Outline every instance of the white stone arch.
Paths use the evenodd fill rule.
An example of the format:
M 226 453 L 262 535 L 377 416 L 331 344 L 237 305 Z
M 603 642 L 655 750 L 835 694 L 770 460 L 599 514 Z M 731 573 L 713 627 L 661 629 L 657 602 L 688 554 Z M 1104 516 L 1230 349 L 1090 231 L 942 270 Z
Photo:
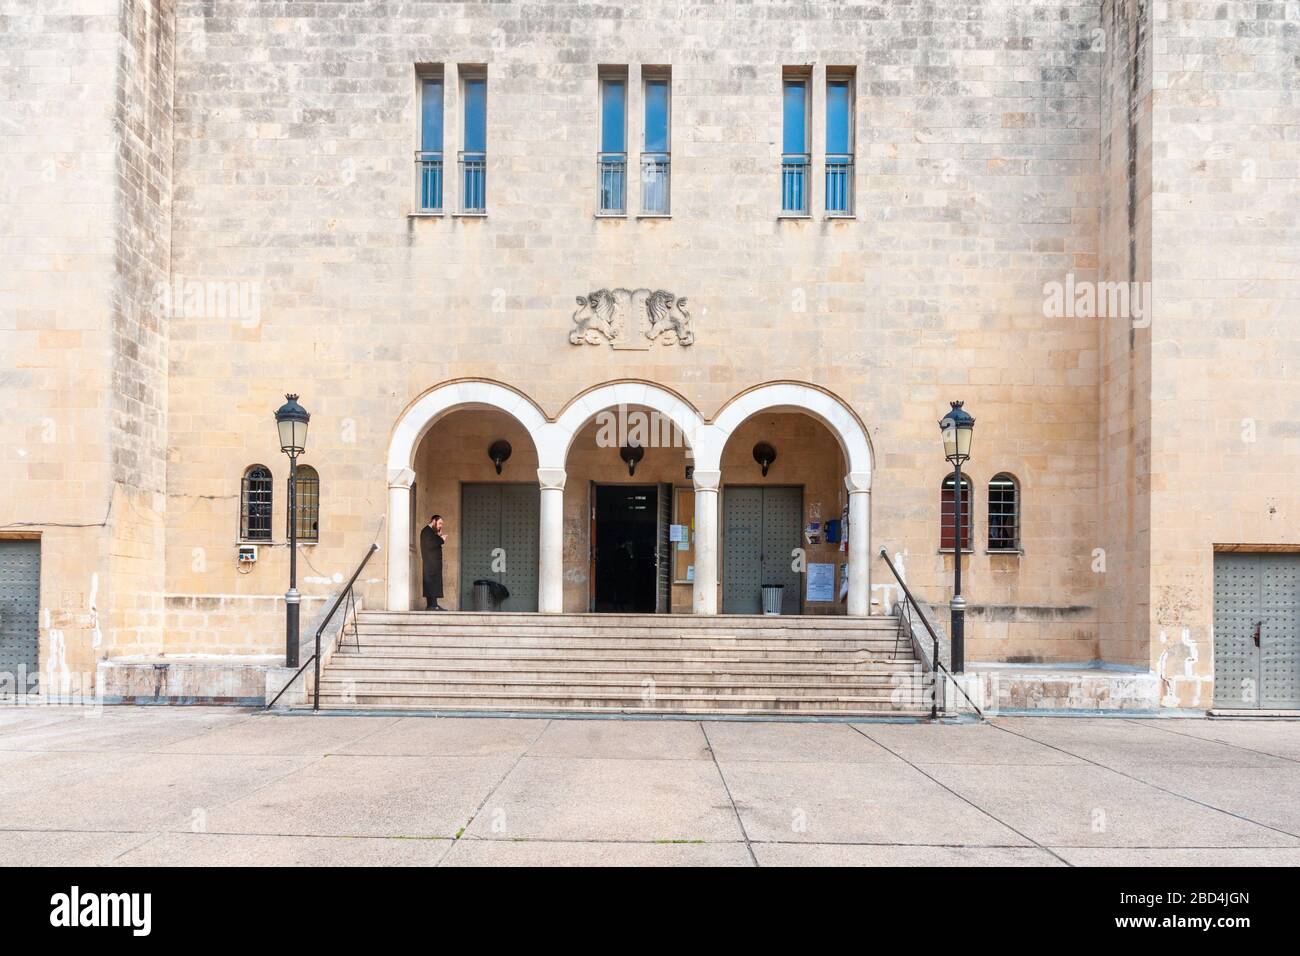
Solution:
M 696 521 L 699 529 L 696 557 L 695 609 L 697 613 L 717 613 L 717 494 L 721 478 L 721 460 L 725 445 L 737 428 L 752 416 L 765 412 L 800 412 L 811 416 L 824 424 L 840 444 L 848 470 L 844 480 L 849 500 L 849 576 L 847 606 L 848 614 L 862 617 L 870 613 L 870 491 L 874 457 L 869 437 L 860 420 L 844 402 L 827 391 L 805 383 L 771 382 L 741 393 L 722 407 L 712 421 L 700 431 L 695 451 Z
M 545 450 L 539 445 L 539 467 L 563 469 L 575 435 L 600 412 L 621 406 L 640 406 L 660 413 L 678 428 L 693 455 L 705 425 L 698 411 L 683 398 L 659 386 L 639 381 L 618 381 L 604 384 L 581 393 L 568 404 L 554 423 Z
M 414 478 L 414 457 L 420 442 L 434 424 L 450 412 L 469 409 L 494 409 L 505 413 L 520 423 L 528 433 L 540 457 L 553 428 L 537 406 L 525 395 L 499 383 L 485 380 L 458 380 L 433 387 L 410 404 L 399 419 L 390 438 L 387 457 L 387 479 L 389 491 L 388 518 L 387 606 L 389 610 L 409 611 L 411 598 L 410 535 L 410 491 Z

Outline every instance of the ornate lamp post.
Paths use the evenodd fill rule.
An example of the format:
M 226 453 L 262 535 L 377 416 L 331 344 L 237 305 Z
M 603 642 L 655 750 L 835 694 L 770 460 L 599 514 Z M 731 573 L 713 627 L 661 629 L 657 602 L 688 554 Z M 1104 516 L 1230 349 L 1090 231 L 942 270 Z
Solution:
M 954 557 L 954 589 L 950 604 L 951 618 L 951 662 L 953 674 L 964 671 L 964 624 L 965 602 L 961 592 L 961 581 L 963 538 L 962 513 L 962 464 L 969 459 L 975 419 L 964 410 L 962 401 L 951 401 L 951 410 L 939 421 L 946 460 L 954 466 L 954 516 L 955 520 Z
M 297 667 L 299 662 L 299 645 L 300 597 L 296 585 L 297 528 L 296 501 L 296 472 L 298 456 L 304 452 L 310 415 L 297 401 L 298 394 L 286 394 L 287 402 L 277 410 L 275 416 L 282 451 L 289 456 L 291 464 L 288 501 L 290 561 L 290 582 L 286 596 L 286 667 Z

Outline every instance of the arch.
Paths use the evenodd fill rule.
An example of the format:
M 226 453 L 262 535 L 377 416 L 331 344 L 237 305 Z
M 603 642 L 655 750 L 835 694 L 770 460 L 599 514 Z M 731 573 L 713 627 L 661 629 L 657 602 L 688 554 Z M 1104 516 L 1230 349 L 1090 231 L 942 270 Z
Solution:
M 739 394 L 725 404 L 713 419 L 695 450 L 697 466 L 702 472 L 719 470 L 723 450 L 732 433 L 744 422 L 756 414 L 773 411 L 794 411 L 808 414 L 822 422 L 836 438 L 842 448 L 849 473 L 864 476 L 868 483 L 874 461 L 873 452 L 867 432 L 861 421 L 848 405 L 832 393 L 811 384 L 789 381 L 780 381 L 760 385 Z
M 688 446 L 694 451 L 701 440 L 701 434 L 706 427 L 698 411 L 687 400 L 663 387 L 642 381 L 628 380 L 602 384 L 582 392 L 568 403 L 552 426 L 553 431 L 545 449 L 539 444 L 538 452 L 540 467 L 564 469 L 569 449 L 576 434 L 600 412 L 619 406 L 641 406 L 661 414 L 680 430 Z
M 463 379 L 443 383 L 428 390 L 412 402 L 401 415 L 390 438 L 387 463 L 390 484 L 413 468 L 414 456 L 422 438 L 436 422 L 451 411 L 469 408 L 491 408 L 504 412 L 517 420 L 529 434 L 539 454 L 549 434 L 548 422 L 538 406 L 523 393 L 498 382 L 481 379 Z

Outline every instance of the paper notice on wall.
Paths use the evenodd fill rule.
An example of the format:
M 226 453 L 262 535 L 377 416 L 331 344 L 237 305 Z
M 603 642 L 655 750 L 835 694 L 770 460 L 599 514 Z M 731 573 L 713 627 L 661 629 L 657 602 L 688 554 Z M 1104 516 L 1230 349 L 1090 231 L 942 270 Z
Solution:
M 692 564 L 687 567 L 686 578 L 686 582 L 694 582 L 694 568 Z
M 806 601 L 835 601 L 835 565 L 831 563 L 810 563 L 807 568 Z
M 670 527 L 670 542 L 681 542 L 686 540 L 686 525 L 672 524 Z

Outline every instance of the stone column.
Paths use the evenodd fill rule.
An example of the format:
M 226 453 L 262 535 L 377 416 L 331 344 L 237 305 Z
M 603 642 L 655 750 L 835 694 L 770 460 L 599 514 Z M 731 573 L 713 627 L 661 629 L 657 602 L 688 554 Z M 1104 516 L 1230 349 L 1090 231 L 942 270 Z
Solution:
M 388 477 L 389 496 L 387 540 L 388 546 L 387 609 L 391 611 L 409 611 L 411 607 L 411 589 L 410 532 L 411 510 L 410 491 L 416 476 L 411 469 L 390 470 Z
M 567 474 L 562 468 L 539 468 L 537 473 L 540 487 L 539 580 L 538 597 L 538 608 L 540 612 L 559 613 L 564 609 L 563 537 L 564 533 L 564 490 Z
M 712 615 L 718 614 L 718 506 L 721 471 L 701 471 L 697 469 L 693 473 L 695 496 L 695 520 L 696 530 L 693 591 L 693 610 L 695 614 Z
M 845 477 L 845 484 L 849 497 L 849 521 L 847 613 L 852 616 L 864 616 L 870 614 L 870 472 L 852 472 Z

